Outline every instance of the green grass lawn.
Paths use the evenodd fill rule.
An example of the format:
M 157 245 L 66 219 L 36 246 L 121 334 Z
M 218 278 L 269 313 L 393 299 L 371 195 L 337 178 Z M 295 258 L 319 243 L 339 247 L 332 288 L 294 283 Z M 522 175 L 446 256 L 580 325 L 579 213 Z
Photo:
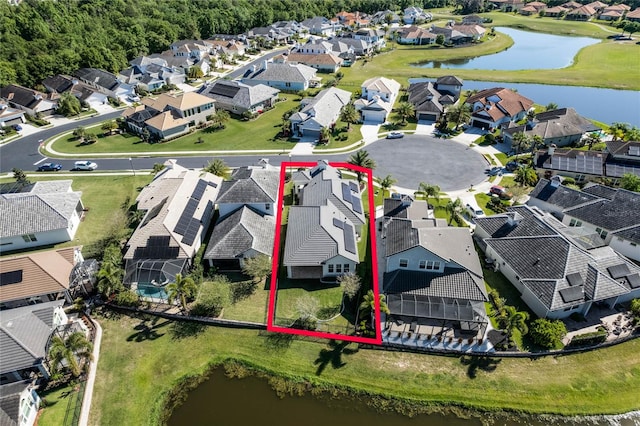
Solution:
M 48 425 L 55 426 L 63 424 L 68 405 L 71 399 L 74 399 L 78 397 L 78 391 L 73 384 L 67 384 L 63 386 L 43 393 L 39 393 L 39 395 L 43 401 L 40 408 L 44 408 L 38 420 L 38 424 L 46 426 Z
M 472 376 L 470 366 L 462 363 L 461 358 L 359 349 L 356 353 L 342 356 L 342 368 L 328 368 L 320 375 L 316 375 L 317 366 L 314 362 L 327 344 L 294 339 L 287 344 L 276 344 L 271 335 L 255 331 L 212 327 L 196 328 L 189 334 L 181 332 L 185 329 L 169 321 L 158 320 L 153 327 L 153 332 L 141 336 L 134 327 L 144 321 L 124 316 L 99 319 L 104 331 L 100 360 L 89 424 L 106 426 L 128 424 L 145 425 L 157 424 L 164 396 L 183 377 L 204 372 L 210 364 L 232 358 L 251 363 L 259 368 L 325 386 L 338 385 L 407 399 L 420 403 L 456 404 L 491 409 L 501 408 L 527 412 L 577 414 L 621 413 L 639 409 L 640 379 L 640 339 L 602 350 L 569 356 L 536 359 L 501 359 L 493 370 L 477 369 Z M 40 422 L 44 426 L 61 424 Z
M 503 26 L 529 31 L 540 32 L 561 35 L 581 36 L 604 39 L 613 34 L 600 26 L 590 22 L 586 22 L 567 20 L 559 20 L 555 18 L 549 17 L 540 18 L 539 16 L 525 16 L 517 14 L 499 12 L 481 13 L 482 17 L 494 20 L 490 25 L 494 27 Z M 621 31 L 614 28 L 609 29 L 615 33 L 619 33 Z
M 52 146 L 55 151 L 66 153 L 114 153 L 141 152 L 150 153 L 168 151 L 252 150 L 281 149 L 290 149 L 295 145 L 291 142 L 286 140 L 273 140 L 282 128 L 282 113 L 297 107 L 299 103 L 294 95 L 289 95 L 287 100 L 277 103 L 273 109 L 264 113 L 254 120 L 248 121 L 232 118 L 227 122 L 225 129 L 215 131 L 207 129 L 194 132 L 165 143 L 147 144 L 142 142 L 139 137 L 130 135 L 117 135 L 99 138 L 97 143 L 80 147 L 77 140 L 70 134 L 57 140 Z M 101 132 L 99 127 L 86 129 L 91 133 Z M 201 144 L 197 142 L 200 137 L 204 140 Z
M 336 129 L 340 130 L 339 134 L 332 136 L 331 141 L 327 144 L 317 145 L 315 149 L 316 151 L 320 151 L 328 149 L 344 148 L 362 140 L 362 135 L 360 130 L 362 126 L 361 124 L 351 124 L 349 132 L 347 130 L 348 124 L 341 121 L 336 122 Z M 347 134 L 347 139 L 343 140 L 337 140 L 335 136 Z

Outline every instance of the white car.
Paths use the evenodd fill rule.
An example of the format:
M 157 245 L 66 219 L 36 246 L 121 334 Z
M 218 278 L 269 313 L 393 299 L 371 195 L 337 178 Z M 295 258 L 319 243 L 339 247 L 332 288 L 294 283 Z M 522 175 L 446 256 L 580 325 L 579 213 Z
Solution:
M 470 204 L 466 204 L 466 209 L 470 217 L 473 218 L 484 217 L 485 215 L 484 211 L 482 209 L 474 207 Z
M 404 133 L 394 131 L 387 134 L 386 138 L 389 139 L 397 139 L 402 138 L 404 137 Z
M 84 171 L 90 171 L 94 170 L 98 167 L 97 164 L 91 161 L 85 160 L 87 161 L 75 161 L 73 170 Z

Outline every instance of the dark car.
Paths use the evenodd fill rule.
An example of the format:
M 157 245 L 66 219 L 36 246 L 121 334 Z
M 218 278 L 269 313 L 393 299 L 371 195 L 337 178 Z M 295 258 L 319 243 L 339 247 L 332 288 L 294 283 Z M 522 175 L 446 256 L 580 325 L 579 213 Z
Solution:
M 503 199 L 508 200 L 512 198 L 512 194 L 507 192 L 506 189 L 501 186 L 497 185 L 493 185 L 490 189 L 489 193 L 492 195 L 497 195 L 499 198 Z
M 499 175 L 502 173 L 503 168 L 501 167 L 492 167 L 492 168 L 487 170 L 487 174 L 490 176 L 494 176 Z
M 40 172 L 54 171 L 58 171 L 62 169 L 62 165 L 55 163 L 44 163 L 38 167 L 37 171 Z

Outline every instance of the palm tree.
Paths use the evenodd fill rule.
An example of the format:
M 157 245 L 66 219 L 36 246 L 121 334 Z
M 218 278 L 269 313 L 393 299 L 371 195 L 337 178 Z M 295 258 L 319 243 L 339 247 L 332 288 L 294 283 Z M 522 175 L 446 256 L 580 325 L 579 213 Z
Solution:
M 608 132 L 613 136 L 613 140 L 615 141 L 619 139 L 623 139 L 626 133 L 630 130 L 629 128 L 629 124 L 625 123 L 617 122 L 615 122 L 609 127 Z
M 97 274 L 98 281 L 97 284 L 98 291 L 106 297 L 111 296 L 114 292 L 118 292 L 124 288 L 122 281 L 123 271 L 119 266 L 109 262 L 103 262 L 100 269 Z
M 529 314 L 524 311 L 519 311 L 513 306 L 507 305 L 501 310 L 497 319 L 500 325 L 507 333 L 507 337 L 510 338 L 515 329 L 519 330 L 524 335 L 528 333 L 528 328 L 526 322 L 529 318 Z
M 587 136 L 585 142 L 588 147 L 588 151 L 592 149 L 594 145 L 599 144 L 601 141 L 601 137 L 598 133 L 594 132 L 587 134 Z
M 218 109 L 212 118 L 212 121 L 216 128 L 223 129 L 225 128 L 225 123 L 230 119 L 230 115 L 227 111 L 222 109 Z
M 521 152 L 526 150 L 530 146 L 531 140 L 529 136 L 523 132 L 518 132 L 513 135 L 512 144 L 516 151 L 516 159 Z
M 514 180 L 522 185 L 527 186 L 535 186 L 538 180 L 538 175 L 532 167 L 528 166 L 526 167 L 518 167 L 515 172 L 515 178 Z
M 78 358 L 91 358 L 92 344 L 86 338 L 82 332 L 74 332 L 65 340 L 58 335 L 52 336 L 51 343 L 48 353 L 53 371 L 59 371 L 61 363 L 65 360 L 68 367 L 74 377 L 78 377 L 81 373 L 80 364 Z
M 402 125 L 406 125 L 407 123 L 408 118 L 413 116 L 415 113 L 415 109 L 413 105 L 411 103 L 407 102 L 401 102 L 398 107 L 397 110 L 397 114 L 400 116 Z
M 73 130 L 73 136 L 81 140 L 85 137 L 86 133 L 86 129 L 84 127 L 80 126 Z
M 371 315 L 373 321 L 373 313 L 375 310 L 375 296 L 372 289 L 368 291 L 363 297 L 363 299 L 359 307 L 360 315 L 362 316 Z M 388 315 L 390 312 L 385 300 L 385 296 L 381 293 L 379 296 L 380 311 Z
M 469 105 L 465 103 L 460 103 L 460 104 L 449 107 L 446 114 L 449 120 L 454 122 L 456 125 L 454 130 L 458 130 L 459 126 L 464 123 L 468 122 L 471 117 L 471 109 Z
M 331 135 L 331 130 L 327 127 L 322 127 L 320 131 L 320 134 L 319 143 L 324 144 L 330 143 L 329 142 Z
M 449 200 L 445 206 L 444 205 L 444 210 L 448 213 L 449 217 L 448 225 L 450 225 L 455 218 L 457 218 L 457 217 L 462 209 L 462 201 L 458 197 L 455 201 Z
M 229 169 L 227 165 L 224 160 L 217 158 L 213 158 L 207 165 L 203 170 L 205 172 L 210 173 L 216 176 L 223 177 L 221 178 L 226 179 L 229 173 Z
M 340 120 L 347 123 L 347 129 L 349 132 L 351 124 L 356 124 L 359 120 L 359 114 L 355 107 L 352 103 L 348 103 L 350 104 L 345 105 L 342 111 L 340 116 Z
M 418 191 L 424 194 L 426 200 L 428 204 L 428 201 L 429 197 L 433 197 L 436 201 L 439 201 L 440 189 L 439 185 L 434 185 L 422 182 L 421 181 L 418 187 Z
M 391 175 L 388 175 L 383 178 L 376 178 L 377 183 L 379 184 L 382 191 L 383 199 L 386 195 L 386 194 L 389 190 L 397 181 L 396 179 L 393 179 Z
M 166 288 L 169 303 L 172 303 L 176 298 L 180 300 L 181 307 L 186 311 L 187 304 L 186 297 L 192 297 L 196 293 L 197 289 L 194 281 L 189 277 L 184 277 L 180 274 L 176 274 L 175 281 L 167 285 Z
M 545 107 L 545 110 L 548 111 L 549 111 L 553 110 L 558 109 L 558 104 L 553 102 L 549 102 Z
M 350 156 L 348 163 L 357 166 L 373 170 L 377 166 L 374 160 L 370 158 L 368 152 L 365 150 L 360 150 Z M 364 173 L 360 171 L 356 171 L 358 183 L 361 184 L 362 182 Z

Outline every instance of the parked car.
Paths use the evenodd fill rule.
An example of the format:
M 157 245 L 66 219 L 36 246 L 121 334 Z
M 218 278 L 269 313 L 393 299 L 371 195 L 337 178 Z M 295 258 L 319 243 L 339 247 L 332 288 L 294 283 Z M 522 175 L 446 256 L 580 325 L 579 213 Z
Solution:
M 58 171 L 62 169 L 62 167 L 60 164 L 47 162 L 40 165 L 37 169 L 38 173 L 39 172 Z
M 386 137 L 388 139 L 395 139 L 402 138 L 404 137 L 404 133 L 400 132 L 393 131 L 393 132 L 388 133 Z
M 492 168 L 487 170 L 487 174 L 490 176 L 494 176 L 498 175 L 502 173 L 503 169 L 502 167 L 492 167 Z
M 505 169 L 509 172 L 513 172 L 519 168 L 519 167 L 523 167 L 526 165 L 525 164 L 514 161 L 511 161 L 506 164 Z
M 508 200 L 512 198 L 512 194 L 508 193 L 505 188 L 498 185 L 495 185 L 490 188 L 490 194 L 495 195 L 496 195 L 502 199 Z
M 486 215 L 485 214 L 483 210 L 477 207 L 475 207 L 470 204 L 466 204 L 466 209 L 470 217 L 474 219 L 478 217 L 482 217 Z
M 18 124 L 14 124 L 13 126 L 12 124 L 13 129 L 17 131 L 21 131 L 23 130 L 22 126 Z
M 135 95 L 128 95 L 127 100 L 129 100 L 131 102 L 140 102 L 140 100 L 139 96 Z
M 73 170 L 82 171 L 90 171 L 94 170 L 98 167 L 97 164 L 91 161 L 85 160 L 87 161 L 75 161 Z

